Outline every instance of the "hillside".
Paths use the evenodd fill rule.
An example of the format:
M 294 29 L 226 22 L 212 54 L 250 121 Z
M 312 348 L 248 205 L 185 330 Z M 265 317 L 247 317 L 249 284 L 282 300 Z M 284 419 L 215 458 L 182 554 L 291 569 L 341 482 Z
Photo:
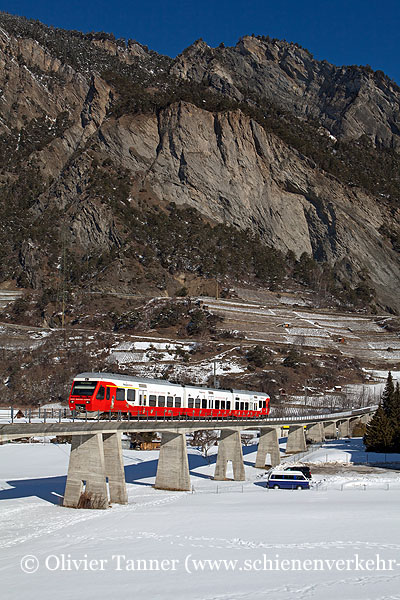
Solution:
M 243 37 L 234 48 L 209 48 L 200 40 L 175 59 L 161 56 L 135 41 L 116 40 L 111 34 L 68 32 L 2 13 L 0 17 L 0 69 L 1 107 L 0 140 L 1 219 L 2 235 L 0 278 L 33 290 L 38 298 L 34 319 L 55 316 L 61 294 L 74 312 L 76 293 L 86 290 L 131 294 L 176 294 L 189 284 L 197 294 L 218 278 L 228 286 L 238 282 L 276 289 L 289 285 L 326 292 L 327 305 L 399 312 L 399 198 L 399 88 L 383 74 L 364 67 L 338 67 L 314 60 L 308 51 L 283 41 Z

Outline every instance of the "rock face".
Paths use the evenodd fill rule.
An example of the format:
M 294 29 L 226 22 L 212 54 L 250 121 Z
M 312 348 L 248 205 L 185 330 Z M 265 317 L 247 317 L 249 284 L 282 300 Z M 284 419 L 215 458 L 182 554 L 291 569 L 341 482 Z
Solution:
M 337 67 L 325 61 L 316 61 L 309 52 L 295 45 L 275 40 L 262 40 L 247 36 L 242 38 L 234 48 L 210 48 L 203 42 L 197 42 L 182 53 L 176 60 L 172 70 L 178 77 L 192 81 L 205 82 L 223 94 L 242 100 L 250 92 L 274 102 L 300 116 L 312 117 L 317 120 L 336 137 L 346 139 L 356 139 L 365 134 L 375 145 L 398 149 L 400 145 L 400 89 L 380 71 L 374 72 L 369 67 Z
M 397 253 L 384 244 L 379 230 L 389 215 L 384 207 L 357 188 L 348 189 L 333 178 L 315 168 L 311 162 L 283 144 L 276 136 L 267 134 L 259 125 L 239 112 L 231 112 L 213 115 L 184 102 L 170 107 L 155 117 L 125 117 L 116 122 L 110 121 L 102 127 L 102 144 L 113 153 L 122 148 L 119 157 L 125 167 L 141 179 L 159 199 L 193 206 L 211 219 L 235 225 L 242 229 L 256 229 L 267 243 L 284 251 L 293 250 L 299 257 L 304 251 L 333 264 L 342 264 L 349 274 L 355 274 L 365 268 L 369 271 L 383 301 L 391 305 L 394 299 L 393 286 L 400 282 L 400 266 Z
M 13 183 L 21 169 L 37 168 L 46 184 L 29 209 L 33 223 L 55 210 L 63 217 L 67 247 L 106 253 L 121 248 L 129 232 L 114 214 L 113 184 L 106 202 L 93 183 L 99 162 L 104 166 L 108 161 L 129 177 L 129 189 L 122 200 L 132 202 L 145 196 L 155 203 L 193 206 L 209 220 L 257 231 L 266 243 L 284 251 L 291 250 L 299 257 L 304 251 L 337 267 L 353 282 L 365 268 L 375 285 L 381 305 L 400 310 L 397 291 L 400 284 L 399 254 L 381 233 L 389 223 L 392 232 L 400 232 L 400 212 L 382 197 L 378 199 L 357 187 L 346 185 L 317 167 L 315 163 L 238 109 L 212 113 L 186 101 L 175 101 L 155 111 L 123 111 L 123 115 L 112 111 L 121 94 L 98 68 L 79 69 L 68 60 L 62 61 L 53 46 L 13 33 L 8 20 L 0 21 L 0 61 L 1 115 L 0 126 L 5 156 L 16 156 L 1 171 L 2 182 Z M 398 150 L 400 142 L 399 88 L 385 76 L 356 68 L 340 68 L 314 60 L 308 52 L 287 43 L 245 37 L 233 48 L 210 49 L 202 42 L 197 42 L 174 61 L 167 61 L 171 76 L 189 81 L 204 82 L 216 93 L 242 101 L 250 91 L 278 103 L 298 116 L 316 118 L 332 135 L 349 140 L 365 135 L 377 145 Z M 113 41 L 83 40 L 90 52 L 99 52 L 99 62 L 110 60 L 150 73 L 155 69 L 153 87 L 165 73 L 154 55 L 133 41 L 125 49 Z M 32 286 L 42 286 L 40 244 L 31 242 L 28 231 L 18 247 L 21 268 Z M 29 139 L 21 149 L 18 145 L 37 124 L 48 133 L 41 144 Z M 117 270 L 126 274 L 119 279 L 125 291 L 131 291 L 128 269 L 121 259 Z M 49 257 L 45 262 L 51 268 Z

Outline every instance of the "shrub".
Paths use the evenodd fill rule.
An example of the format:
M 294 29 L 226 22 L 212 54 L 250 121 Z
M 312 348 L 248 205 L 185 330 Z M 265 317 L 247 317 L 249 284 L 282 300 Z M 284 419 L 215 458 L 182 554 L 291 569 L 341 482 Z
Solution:
M 265 366 L 269 358 L 269 354 L 262 345 L 256 345 L 247 351 L 246 356 L 247 361 L 257 367 L 261 368 Z

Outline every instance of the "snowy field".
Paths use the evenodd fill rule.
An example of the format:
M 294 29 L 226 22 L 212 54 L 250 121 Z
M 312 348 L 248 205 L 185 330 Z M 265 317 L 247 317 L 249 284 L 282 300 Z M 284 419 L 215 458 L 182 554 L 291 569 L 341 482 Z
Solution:
M 243 447 L 247 482 L 214 482 L 208 478 L 214 471 L 215 455 L 210 457 L 210 464 L 195 450 L 189 450 L 189 460 L 194 493 L 157 491 L 153 489 L 158 453 L 123 450 L 130 504 L 105 511 L 87 511 L 61 508 L 57 502 L 64 489 L 69 455 L 68 445 L 38 444 L 9 444 L 0 446 L 0 563 L 2 599 L 38 598 L 47 599 L 142 597 L 166 599 L 220 600 L 331 599 L 394 600 L 400 598 L 400 540 L 400 473 L 394 466 L 400 456 L 386 456 L 390 469 L 356 468 L 348 464 L 366 462 L 361 440 L 328 442 L 302 459 L 313 464 L 313 489 L 307 491 L 265 490 L 265 472 L 254 468 L 256 446 Z

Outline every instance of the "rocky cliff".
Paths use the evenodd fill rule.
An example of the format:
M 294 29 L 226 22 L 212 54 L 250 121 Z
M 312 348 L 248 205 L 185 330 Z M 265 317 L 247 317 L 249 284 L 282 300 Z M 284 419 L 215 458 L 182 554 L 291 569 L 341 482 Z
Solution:
M 387 78 L 382 71 L 375 72 L 369 67 L 337 67 L 325 61 L 316 61 L 309 52 L 295 44 L 270 39 L 245 36 L 232 48 L 210 48 L 202 41 L 196 42 L 178 57 L 170 70 L 178 76 L 191 81 L 204 82 L 219 92 L 239 100 L 248 99 L 250 94 L 275 102 L 299 116 L 310 117 L 317 120 L 334 136 L 344 139 L 356 139 L 365 134 L 375 145 L 398 149 L 400 145 L 400 91 L 396 83 Z
M 134 292 L 140 279 L 152 287 L 164 277 L 180 280 L 180 272 L 160 263 L 157 277 L 149 278 L 146 255 L 149 238 L 140 237 L 140 216 L 150 209 L 162 211 L 170 204 L 195 208 L 209 224 L 221 223 L 242 230 L 245 237 L 256 233 L 264 244 L 283 252 L 292 251 L 298 260 L 304 252 L 334 268 L 336 276 L 355 288 L 363 280 L 375 288 L 379 307 L 400 311 L 397 289 L 400 283 L 399 241 L 400 231 L 398 172 L 392 167 L 398 165 L 400 89 L 391 80 L 366 68 L 341 68 L 314 60 L 307 51 L 285 42 L 245 37 L 233 48 L 209 48 L 199 41 L 174 60 L 159 56 L 134 41 L 124 42 L 108 36 L 59 31 L 7 15 L 0 15 L 0 121 L 2 248 L 1 278 L 16 278 L 22 285 L 43 288 L 53 284 L 65 253 L 71 260 L 71 283 L 79 284 L 78 269 L 94 272 L 103 288 Z M 188 263 L 181 271 L 192 269 Z

